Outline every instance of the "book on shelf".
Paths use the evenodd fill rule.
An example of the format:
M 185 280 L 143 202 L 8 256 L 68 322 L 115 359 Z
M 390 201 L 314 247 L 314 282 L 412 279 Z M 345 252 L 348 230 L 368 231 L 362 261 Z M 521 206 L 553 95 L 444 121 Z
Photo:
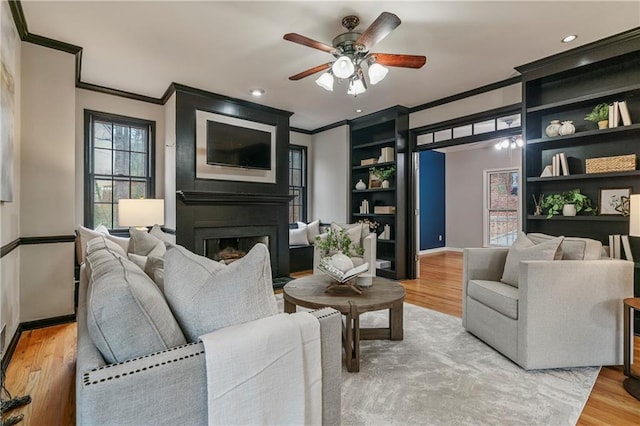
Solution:
M 620 119 L 620 112 L 619 103 L 620 102 L 616 101 L 610 105 L 609 114 L 609 128 L 614 128 L 618 127 Z
M 560 153 L 556 155 L 559 155 L 562 172 L 562 175 L 565 176 L 570 175 L 567 158 L 566 154 L 563 152 Z
M 621 234 L 614 234 L 609 236 L 609 258 L 619 259 L 622 257 L 621 248 Z
M 626 101 L 620 101 L 618 104 L 619 109 L 623 124 L 625 126 L 631 125 L 632 123 L 630 115 Z
M 394 148 L 392 147 L 383 147 L 381 150 L 381 154 L 382 162 L 390 162 L 394 161 Z
M 369 264 L 365 262 L 364 264 L 355 267 L 347 271 L 343 271 L 337 268 L 331 264 L 331 257 L 326 257 L 321 260 L 318 269 L 325 273 L 338 282 L 343 283 L 352 279 L 366 272 L 369 268 Z
M 552 157 L 552 176 L 559 176 L 559 163 L 557 154 Z
M 628 235 L 622 235 L 621 238 L 625 256 L 626 260 L 633 261 L 633 256 L 632 254 Z

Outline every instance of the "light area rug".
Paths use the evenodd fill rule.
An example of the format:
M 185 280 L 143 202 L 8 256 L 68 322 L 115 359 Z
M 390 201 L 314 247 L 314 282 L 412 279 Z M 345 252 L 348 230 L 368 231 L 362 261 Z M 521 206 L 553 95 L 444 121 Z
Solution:
M 343 366 L 342 401 L 342 424 L 350 425 L 575 425 L 599 373 L 600 367 L 541 370 L 526 371 L 521 368 L 463 329 L 460 318 L 404 303 L 404 341 L 377 340 L 361 342 L 360 373 L 348 373 Z M 386 310 L 361 315 L 361 327 L 386 327 L 388 319 Z M 281 295 L 278 302 L 282 306 Z

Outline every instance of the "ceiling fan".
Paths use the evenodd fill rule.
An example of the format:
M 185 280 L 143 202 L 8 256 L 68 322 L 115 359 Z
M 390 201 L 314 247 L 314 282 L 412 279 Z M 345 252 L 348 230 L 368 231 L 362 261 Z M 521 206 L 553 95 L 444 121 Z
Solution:
M 382 12 L 374 22 L 362 33 L 353 30 L 359 25 L 360 21 L 358 17 L 354 15 L 345 16 L 342 20 L 342 26 L 348 30 L 334 38 L 331 46 L 295 33 L 287 33 L 282 37 L 286 40 L 323 51 L 333 55 L 335 60 L 309 69 L 289 77 L 290 80 L 298 80 L 322 71 L 327 71 L 316 80 L 317 84 L 329 91 L 333 90 L 334 77 L 349 80 L 348 94 L 356 96 L 366 91 L 366 82 L 364 78 L 363 65 L 367 65 L 370 84 L 375 85 L 385 77 L 388 71 L 384 66 L 411 68 L 420 69 L 426 62 L 426 56 L 399 54 L 373 53 L 369 50 L 388 35 L 401 24 L 401 20 L 395 14 L 388 12 Z

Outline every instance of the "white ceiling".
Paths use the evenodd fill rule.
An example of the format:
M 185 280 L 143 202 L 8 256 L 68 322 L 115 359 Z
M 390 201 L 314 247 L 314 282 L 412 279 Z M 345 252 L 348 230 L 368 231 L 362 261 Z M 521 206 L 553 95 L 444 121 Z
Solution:
M 362 2 L 358 1 L 213 2 L 161 1 L 73 1 L 67 2 L 22 0 L 29 32 L 83 47 L 82 81 L 160 99 L 170 83 L 175 82 L 224 95 L 294 112 L 291 126 L 309 130 L 361 115 L 354 110 L 361 107 L 365 114 L 396 105 L 412 107 L 509 78 L 517 74 L 514 67 L 636 27 L 640 26 L 640 1 L 413 1 Z M 420 70 L 392 68 L 384 80 L 356 98 L 346 94 L 346 83 L 337 84 L 331 93 L 314 84 L 316 75 L 297 81 L 288 81 L 289 76 L 331 60 L 330 54 L 282 40 L 284 33 L 295 32 L 328 44 L 344 30 L 340 24 L 341 18 L 350 14 L 359 15 L 362 24 L 356 29 L 362 31 L 384 10 L 398 15 L 403 23 L 371 51 L 425 55 L 428 63 Z M 258 100 L 248 95 L 251 87 L 262 87 L 267 93 Z M 574 43 L 560 44 L 560 39 L 569 33 L 580 36 Z

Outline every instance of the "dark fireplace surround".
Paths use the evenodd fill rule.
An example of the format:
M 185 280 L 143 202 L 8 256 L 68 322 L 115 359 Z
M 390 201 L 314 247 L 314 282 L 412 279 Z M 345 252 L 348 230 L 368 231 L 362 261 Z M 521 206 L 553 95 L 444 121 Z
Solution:
M 288 179 L 289 120 L 292 113 L 183 86 L 175 83 L 176 97 L 176 242 L 198 254 L 205 255 L 207 240 L 226 238 L 267 237 L 273 278 L 289 276 L 288 213 L 289 196 Z M 276 130 L 276 183 L 243 182 L 196 178 L 196 110 L 211 112 L 274 126 Z

